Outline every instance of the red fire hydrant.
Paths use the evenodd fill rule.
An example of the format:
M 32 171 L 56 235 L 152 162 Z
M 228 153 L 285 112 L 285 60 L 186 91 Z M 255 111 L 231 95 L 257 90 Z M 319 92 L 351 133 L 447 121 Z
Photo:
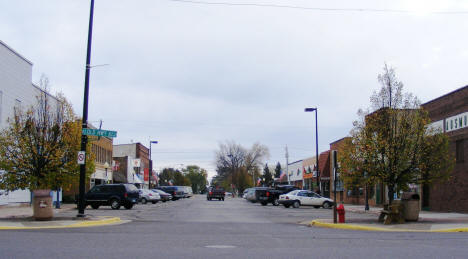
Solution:
M 337 211 L 339 218 L 338 224 L 339 223 L 345 223 L 345 210 L 343 204 L 341 204 L 337 207 Z

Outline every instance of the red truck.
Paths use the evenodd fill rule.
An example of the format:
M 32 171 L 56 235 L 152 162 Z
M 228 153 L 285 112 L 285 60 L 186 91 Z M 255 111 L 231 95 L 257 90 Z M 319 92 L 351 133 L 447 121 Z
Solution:
M 224 201 L 225 196 L 225 192 L 224 188 L 220 187 L 209 187 L 208 189 L 207 196 L 207 200 L 217 199 L 220 200 Z

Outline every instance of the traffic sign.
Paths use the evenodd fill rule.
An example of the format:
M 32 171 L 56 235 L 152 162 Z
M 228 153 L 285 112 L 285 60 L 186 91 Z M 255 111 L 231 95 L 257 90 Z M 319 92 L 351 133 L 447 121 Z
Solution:
M 117 132 L 115 131 L 101 130 L 97 129 L 83 128 L 82 131 L 82 135 L 90 135 L 103 137 L 114 138 L 117 136 Z
M 85 164 L 85 151 L 78 151 L 77 163 L 81 165 L 81 164 Z

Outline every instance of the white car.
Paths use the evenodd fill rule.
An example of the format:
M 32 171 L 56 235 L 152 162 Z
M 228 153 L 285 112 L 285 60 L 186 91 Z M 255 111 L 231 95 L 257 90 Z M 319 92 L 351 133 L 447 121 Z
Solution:
M 333 200 L 325 197 L 323 197 L 314 192 L 306 190 L 295 190 L 286 194 L 280 195 L 279 199 L 279 203 L 283 205 L 284 207 L 288 208 L 291 206 L 298 209 L 301 205 L 308 206 L 313 206 L 316 208 L 322 207 L 325 208 L 331 208 L 335 202 Z
M 151 202 L 154 204 L 161 200 L 159 193 L 157 193 L 151 190 L 145 189 L 140 189 L 139 192 L 140 196 L 140 200 L 142 204 L 146 204 L 147 202 Z

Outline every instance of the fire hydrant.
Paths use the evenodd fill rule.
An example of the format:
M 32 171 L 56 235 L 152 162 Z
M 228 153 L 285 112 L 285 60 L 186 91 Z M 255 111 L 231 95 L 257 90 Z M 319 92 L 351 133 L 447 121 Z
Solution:
M 339 223 L 345 223 L 345 210 L 343 204 L 341 204 L 337 207 L 337 211 L 339 218 L 338 224 Z

